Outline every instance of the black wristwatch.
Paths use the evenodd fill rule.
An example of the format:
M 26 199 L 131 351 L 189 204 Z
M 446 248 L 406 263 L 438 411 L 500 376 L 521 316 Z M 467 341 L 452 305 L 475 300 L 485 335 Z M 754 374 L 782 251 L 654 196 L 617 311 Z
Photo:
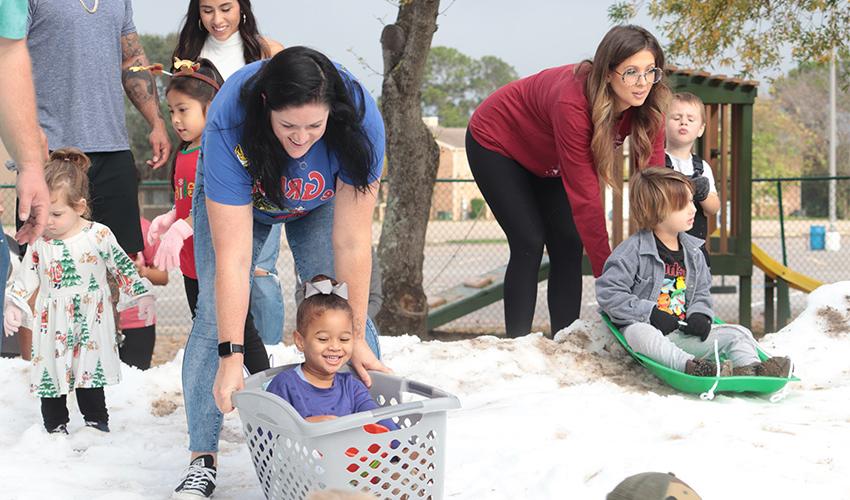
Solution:
M 244 353 L 244 346 L 239 344 L 234 344 L 229 341 L 218 343 L 218 353 L 220 357 L 225 357 L 230 355 L 234 353 Z

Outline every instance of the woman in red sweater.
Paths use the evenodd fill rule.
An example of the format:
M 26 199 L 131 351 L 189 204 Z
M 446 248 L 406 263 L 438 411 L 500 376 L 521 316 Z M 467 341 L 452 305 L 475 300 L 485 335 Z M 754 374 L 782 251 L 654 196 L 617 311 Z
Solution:
M 530 333 L 536 299 L 537 276 L 545 244 L 550 260 L 548 299 L 552 334 L 569 325 L 579 316 L 582 287 L 581 269 L 582 245 L 587 249 L 594 276 L 599 276 L 610 250 L 599 181 L 612 185 L 616 149 L 630 136 L 630 149 L 640 168 L 664 164 L 664 112 L 670 93 L 663 81 L 664 54 L 654 35 L 639 26 L 616 26 L 607 33 L 599 45 L 593 60 L 544 70 L 535 75 L 511 83 L 493 93 L 476 110 L 469 124 L 465 143 L 471 171 L 483 195 L 508 238 L 510 257 L 505 277 L 504 297 L 506 332 L 512 338 Z

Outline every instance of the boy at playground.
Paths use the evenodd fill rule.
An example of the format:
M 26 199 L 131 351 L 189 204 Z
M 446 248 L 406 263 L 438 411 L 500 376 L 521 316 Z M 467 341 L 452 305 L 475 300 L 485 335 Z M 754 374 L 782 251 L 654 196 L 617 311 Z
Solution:
M 761 362 L 758 353 L 757 344 L 749 330 L 739 325 L 712 325 L 711 276 L 701 249 L 703 241 L 686 233 L 693 227 L 696 210 L 693 201 L 693 183 L 684 175 L 667 168 L 652 167 L 640 171 L 631 179 L 629 198 L 631 214 L 641 230 L 616 247 L 604 266 L 602 274 L 596 283 L 597 300 L 601 308 L 621 330 L 632 349 L 668 367 L 696 376 L 716 376 L 718 369 L 715 360 L 715 348 L 728 359 L 720 367 L 720 376 L 734 375 L 788 377 L 791 369 L 790 359 L 783 357 L 773 357 Z
M 320 422 L 351 414 L 378 408 L 364 384 L 352 373 L 338 373 L 351 357 L 353 348 L 353 312 L 349 304 L 347 285 L 323 275 L 317 275 L 304 285 L 304 298 L 297 310 L 294 337 L 295 345 L 304 355 L 306 361 L 292 369 L 281 372 L 269 383 L 267 390 L 287 400 L 299 414 L 309 422 Z M 399 428 L 390 420 L 383 420 L 379 423 L 391 431 Z
M 666 166 L 689 177 L 693 185 L 696 213 L 693 226 L 687 233 L 705 241 L 707 237 L 708 218 L 714 217 L 720 209 L 720 201 L 716 191 L 715 180 L 711 166 L 698 155 L 692 152 L 694 144 L 704 133 L 706 125 L 704 104 L 698 96 L 688 92 L 673 94 L 666 121 Z M 704 254 L 708 260 L 708 255 Z

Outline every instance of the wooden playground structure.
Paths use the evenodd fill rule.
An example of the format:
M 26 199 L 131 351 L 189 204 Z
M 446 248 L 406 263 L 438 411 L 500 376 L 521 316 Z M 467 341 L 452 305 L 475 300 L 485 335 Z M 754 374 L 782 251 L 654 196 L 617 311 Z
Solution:
M 821 283 L 793 271 L 775 261 L 753 244 L 751 227 L 753 106 L 757 95 L 757 82 L 708 73 L 701 71 L 668 67 L 665 75 L 667 83 L 673 92 L 690 92 L 700 97 L 706 105 L 706 131 L 697 144 L 697 153 L 712 166 L 721 203 L 718 221 L 709 220 L 709 245 L 713 276 L 738 277 L 738 286 L 718 286 L 712 288 L 712 293 L 738 293 L 738 322 L 750 328 L 752 321 L 752 277 L 754 264 L 765 272 L 765 328 L 781 328 L 790 318 L 789 286 L 809 293 Z M 505 265 L 474 279 L 444 291 L 432 300 L 428 316 L 428 328 L 432 329 L 502 299 L 504 288 L 503 281 Z M 624 202 L 624 188 L 635 165 L 626 148 L 619 148 L 621 170 L 614 177 L 620 179 L 618 192 L 614 190 L 604 211 L 613 213 L 610 228 L 611 246 L 615 247 L 634 231 L 634 226 L 627 217 Z M 538 276 L 539 282 L 548 278 L 549 263 L 545 255 Z M 584 257 L 583 275 L 591 275 L 589 260 Z

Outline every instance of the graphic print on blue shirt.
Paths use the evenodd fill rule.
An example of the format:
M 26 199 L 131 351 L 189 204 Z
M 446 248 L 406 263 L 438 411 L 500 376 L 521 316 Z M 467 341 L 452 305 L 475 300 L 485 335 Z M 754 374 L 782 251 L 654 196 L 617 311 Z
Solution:
M 245 113 L 240 101 L 242 86 L 261 69 L 265 61 L 256 61 L 235 72 L 225 83 L 209 107 L 207 125 L 202 139 L 203 179 L 206 196 L 216 202 L 228 205 L 252 205 L 255 220 L 265 224 L 283 223 L 301 217 L 331 200 L 335 194 L 337 179 L 353 186 L 353 180 L 342 171 L 338 156 L 328 149 L 324 138 L 317 141 L 304 156 L 298 159 L 289 158 L 281 168 L 282 207 L 272 203 L 266 196 L 259 179 L 253 179 L 247 169 L 250 160 L 243 152 L 242 139 Z M 348 88 L 358 85 L 363 90 L 364 108 L 363 126 L 371 143 L 374 155 L 368 179 L 370 183 L 379 179 L 382 173 L 385 144 L 385 134 L 383 121 L 373 98 L 345 68 L 334 63 Z M 357 107 L 360 103 L 357 92 L 349 92 Z

